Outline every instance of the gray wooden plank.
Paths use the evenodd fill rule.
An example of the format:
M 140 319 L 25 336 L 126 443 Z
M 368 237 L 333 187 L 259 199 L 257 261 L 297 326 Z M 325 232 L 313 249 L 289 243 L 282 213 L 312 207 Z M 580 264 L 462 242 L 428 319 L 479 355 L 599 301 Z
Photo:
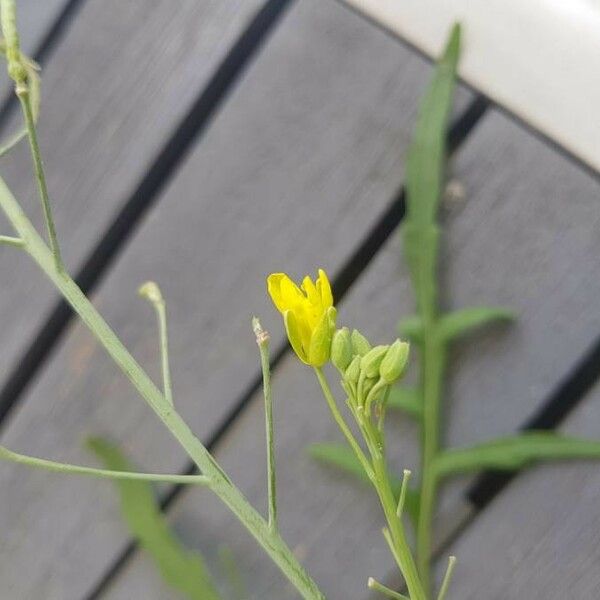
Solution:
M 229 1 L 223 3 L 184 1 L 175 12 L 165 2 L 136 0 L 126 3 L 89 0 L 81 9 L 43 74 L 43 103 L 39 130 L 48 176 L 48 183 L 65 261 L 73 272 L 98 240 L 167 138 L 259 4 L 259 0 L 249 2 Z M 3 247 L 0 252 L 0 272 L 13 274 L 13 285 L 4 287 L 0 293 L 0 313 L 3 317 L 4 342 L 0 356 L 0 381 L 4 381 L 33 339 L 56 299 L 56 295 L 28 258 Z M 23 144 L 0 163 L 1 173 L 39 226 L 43 227 L 27 147 Z M 9 128 L 16 130 L 21 117 L 15 112 Z M 9 227 L 2 218 L 3 231 Z
M 454 308 L 477 304 L 508 304 L 520 314 L 518 325 L 486 334 L 458 347 L 452 366 L 452 385 L 449 396 L 448 443 L 464 445 L 514 431 L 555 385 L 597 333 L 600 322 L 594 301 L 600 291 L 596 257 L 600 249 L 597 183 L 501 115 L 493 113 L 480 124 L 455 161 L 454 174 L 466 188 L 466 200 L 447 203 L 443 214 L 446 225 L 444 264 L 446 305 Z M 385 578 L 392 564 L 379 532 L 382 521 L 370 493 L 311 463 L 303 453 L 308 442 L 339 438 L 309 373 L 291 357 L 278 372 L 274 381 L 277 448 L 282 529 L 284 534 L 331 599 L 361 596 L 368 575 Z M 186 491 L 173 510 L 174 525 L 188 543 L 203 550 L 217 571 L 216 549 L 221 542 L 231 546 L 254 598 L 296 597 L 239 525 L 205 490 Z M 404 268 L 400 264 L 400 246 L 396 238 L 387 245 L 340 306 L 339 322 L 358 326 L 375 339 L 392 340 L 396 319 L 411 309 L 411 295 Z M 262 404 L 258 396 L 215 451 L 218 459 L 255 505 L 266 507 Z M 138 555 L 105 597 L 114 600 L 128 594 L 151 599 L 172 597 L 160 582 L 147 558 Z M 396 420 L 393 455 L 396 468 L 416 466 L 414 429 L 408 422 Z M 469 510 L 462 497 L 465 481 L 447 488 L 443 503 L 441 528 L 452 529 Z M 278 319 L 268 307 L 263 320 L 275 333 L 282 329 Z
M 43 74 L 44 103 L 40 127 L 40 135 L 63 253 L 72 270 L 96 243 L 122 203 L 144 173 L 153 158 L 260 4 L 258 0 L 250 2 L 181 2 L 175 12 L 167 3 L 136 1 L 127 3 L 87 1 Z M 56 294 L 26 257 L 5 248 L 0 252 L 0 268 L 12 285 L 3 286 L 0 296 L 0 312 L 3 328 L 3 346 L 0 355 L 0 373 L 3 380 L 8 369 L 14 366 L 55 302 Z M 41 221 L 27 149 L 21 146 L 11 155 L 2 159 L 1 172 L 39 225 Z M 19 577 L 14 570 L 11 575 L 2 579 L 6 589 L 16 597 L 31 597 L 18 584 L 29 585 L 27 580 L 13 584 Z M 19 560 L 28 573 L 35 561 L 24 553 Z M 9 552 L 10 542 L 8 536 L 0 542 L 3 552 Z M 55 587 L 55 597 L 65 597 L 60 587 Z M 22 526 L 15 523 L 15 535 L 22 535 Z M 66 578 L 71 574 L 66 564 L 66 572 L 55 571 Z M 46 573 L 40 569 L 38 582 L 42 581 Z M 10 520 L 10 515 L 3 511 L 3 517 Z M 19 122 L 15 114 L 13 128 Z
M 157 278 L 169 303 L 172 362 L 177 405 L 197 434 L 206 440 L 252 381 L 257 369 L 254 342 L 249 334 L 249 316 L 254 312 L 266 313 L 264 276 L 284 264 L 298 274 L 319 263 L 334 272 L 377 218 L 396 191 L 402 176 L 401 159 L 407 144 L 418 101 L 431 69 L 426 63 L 339 5 L 308 0 L 297 3 L 150 215 L 94 299 L 135 355 L 158 377 L 156 335 L 152 311 L 136 297 L 136 286 L 146 278 Z M 3 465 L 0 471 L 4 496 L 0 519 L 5 532 L 0 550 L 0 577 L 18 595 L 49 598 L 75 598 L 92 585 L 127 540 L 110 487 L 93 482 L 29 472 Z M 8 447 L 72 462 L 90 462 L 80 443 L 85 433 L 110 433 L 146 468 L 174 471 L 185 465 L 185 456 L 82 327 L 75 327 L 14 417 L 2 440 Z M 26 580 L 20 576 L 25 568 L 37 575 Z
M 600 559 L 600 512 L 598 500 L 600 496 L 600 478 L 597 464 L 583 462 L 550 464 L 537 467 L 519 476 L 504 493 L 480 514 L 463 536 L 450 549 L 459 559 L 450 599 L 468 599 L 481 598 L 509 600 L 520 598 L 545 599 L 575 598 L 584 600 L 597 598 L 600 581 L 598 566 Z M 600 389 L 597 385 L 589 396 L 560 429 L 563 433 L 595 439 L 600 438 Z

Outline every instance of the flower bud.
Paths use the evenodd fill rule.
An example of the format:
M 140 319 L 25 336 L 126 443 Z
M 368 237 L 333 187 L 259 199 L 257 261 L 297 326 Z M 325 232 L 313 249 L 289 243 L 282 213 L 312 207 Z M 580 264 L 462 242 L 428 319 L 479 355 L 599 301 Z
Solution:
M 368 341 L 358 330 L 354 329 L 351 335 L 351 341 L 353 349 L 353 353 L 363 357 L 371 349 L 371 345 Z
M 390 346 L 381 363 L 379 369 L 379 373 L 381 377 L 387 384 L 391 384 L 400 378 L 404 371 L 408 360 L 409 352 L 409 344 L 401 341 L 398 339 Z
M 160 304 L 164 303 L 164 301 L 160 289 L 156 283 L 152 281 L 147 281 L 138 288 L 138 293 L 141 297 L 146 299 L 153 304 Z
M 331 349 L 331 360 L 334 365 L 340 372 L 344 372 L 352 360 L 353 354 L 350 331 L 346 326 L 334 332 Z
M 355 356 L 348 367 L 345 372 L 344 379 L 350 383 L 356 385 L 358 381 L 360 374 L 360 368 L 361 360 L 359 356 Z
M 365 376 L 373 378 L 378 376 L 381 363 L 388 350 L 389 346 L 380 345 L 373 348 L 361 358 L 361 369 Z

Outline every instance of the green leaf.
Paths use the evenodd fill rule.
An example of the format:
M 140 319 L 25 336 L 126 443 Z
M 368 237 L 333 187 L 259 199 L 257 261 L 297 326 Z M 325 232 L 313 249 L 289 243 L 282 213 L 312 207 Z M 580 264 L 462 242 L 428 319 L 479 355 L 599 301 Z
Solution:
M 421 102 L 420 111 L 407 161 L 407 222 L 422 226 L 434 223 L 443 186 L 446 157 L 446 135 L 455 84 L 456 69 L 460 50 L 460 27 L 457 23 L 452 30 L 443 54 L 436 66 L 433 78 Z
M 505 322 L 514 320 L 516 317 L 515 313 L 507 309 L 499 307 L 473 307 L 452 312 L 445 315 L 440 319 L 439 325 L 441 332 L 445 339 L 449 341 L 470 332 L 475 329 L 496 321 L 501 321 Z
M 497 321 L 504 322 L 513 321 L 516 317 L 514 311 L 500 307 L 473 307 L 450 312 L 440 317 L 438 325 L 442 336 L 449 341 L 469 333 L 473 330 Z M 423 334 L 423 325 L 419 316 L 414 315 L 401 320 L 398 324 L 399 333 L 414 343 L 421 343 Z
M 441 477 L 486 469 L 509 470 L 517 470 L 533 462 L 549 460 L 583 459 L 600 458 L 600 442 L 564 436 L 553 432 L 541 431 L 533 431 L 510 437 L 502 438 L 468 448 L 460 449 L 449 449 L 440 454 L 436 460 L 435 467 Z
M 460 44 L 460 27 L 456 24 L 452 30 L 443 55 L 436 66 L 433 78 L 422 101 L 418 119 L 408 156 L 406 170 L 407 212 L 405 222 L 402 229 L 405 255 L 419 311 L 422 316 L 434 319 L 437 303 L 436 274 L 440 232 L 435 220 L 444 182 L 446 162 L 446 143 L 448 120 L 451 109 Z
M 122 514 L 132 534 L 139 542 L 141 547 L 151 556 L 167 584 L 191 600 L 221 600 L 213 583 L 201 555 L 184 548 L 171 531 L 162 513 L 153 493 L 152 486 L 146 482 L 119 480 L 114 482 L 120 494 Z M 87 441 L 87 445 L 108 469 L 122 471 L 130 471 L 134 470 L 129 462 L 117 447 L 100 438 L 92 438 Z
M 423 331 L 422 322 L 419 316 L 414 315 L 412 316 L 401 319 L 398 324 L 398 330 L 401 336 L 414 343 L 420 343 L 422 340 Z
M 351 475 L 363 482 L 370 485 L 370 481 L 362 466 L 353 452 L 349 447 L 343 444 L 333 443 L 316 443 L 310 445 L 308 448 L 309 455 L 316 460 L 326 465 L 335 467 L 346 473 Z M 409 488 L 406 492 L 405 505 L 405 510 L 414 525 L 418 523 L 419 507 L 420 501 L 418 492 Z M 390 473 L 388 473 L 393 492 L 395 497 L 399 498 L 402 480 Z
M 390 409 L 402 410 L 414 418 L 421 419 L 423 414 L 423 406 L 420 391 L 416 388 L 411 388 L 398 385 L 391 388 L 388 396 L 387 407 Z
M 240 599 L 247 598 L 249 595 L 237 564 L 233 553 L 229 547 L 223 545 L 218 547 L 218 554 L 221 570 L 224 574 L 225 578 L 229 584 L 231 594 L 230 598 Z

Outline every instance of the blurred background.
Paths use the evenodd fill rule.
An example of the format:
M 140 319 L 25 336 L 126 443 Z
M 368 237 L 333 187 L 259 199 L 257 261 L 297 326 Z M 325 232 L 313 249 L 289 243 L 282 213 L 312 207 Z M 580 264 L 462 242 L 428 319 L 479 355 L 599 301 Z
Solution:
M 432 74 L 431 55 L 438 55 L 453 21 L 462 21 L 464 42 L 450 138 L 452 154 L 443 202 L 442 303 L 448 309 L 482 304 L 506 306 L 519 315 L 514 325 L 490 329 L 454 347 L 445 402 L 445 442 L 460 447 L 527 428 L 549 428 L 600 440 L 600 265 L 600 128 L 599 121 L 600 6 L 589 0 L 519 2 L 324 0 L 16 0 L 23 47 L 42 67 L 42 105 L 39 132 L 58 232 L 67 267 L 142 365 L 161 381 L 154 314 L 135 292 L 142 281 L 157 280 L 168 303 L 172 371 L 176 407 L 256 507 L 266 510 L 263 407 L 259 387 L 259 359 L 249 319 L 258 314 L 272 335 L 281 532 L 330 599 L 367 598 L 366 576 L 394 582 L 392 561 L 380 532 L 382 520 L 375 498 L 352 477 L 310 459 L 308 444 L 340 439 L 312 377 L 288 350 L 282 325 L 264 291 L 268 273 L 285 270 L 296 279 L 325 267 L 333 282 L 340 324 L 359 328 L 372 339 L 387 344 L 397 336 L 396 324 L 414 305 L 397 231 L 404 215 L 404 163 L 421 97 Z M 184 472 L 192 468 L 183 452 L 27 257 L 7 247 L 1 249 L 0 444 L 24 453 L 80 464 L 97 464 L 83 442 L 91 434 L 110 438 L 139 468 L 151 472 Z M 460 558 L 450 599 L 596 598 L 600 579 L 600 471 L 594 462 L 537 467 L 512 480 L 490 475 L 460 480 L 443 490 L 437 548 Z M 112 484 L 1 464 L 0 469 L 0 597 L 10 600 L 181 599 L 163 580 L 149 557 L 133 545 Z M 236 565 L 244 592 L 224 590 L 225 597 L 280 599 L 297 596 L 243 529 L 207 490 L 162 486 L 159 491 L 168 520 L 187 547 L 200 550 L 216 579 L 223 578 L 223 547 Z M 22 144 L 0 161 L 0 172 L 41 230 L 43 226 L 27 146 Z M 418 430 L 398 413 L 390 415 L 390 449 L 394 469 L 418 468 Z M 19 128 L 21 118 L 6 76 L 0 86 L 0 133 L 5 136 Z

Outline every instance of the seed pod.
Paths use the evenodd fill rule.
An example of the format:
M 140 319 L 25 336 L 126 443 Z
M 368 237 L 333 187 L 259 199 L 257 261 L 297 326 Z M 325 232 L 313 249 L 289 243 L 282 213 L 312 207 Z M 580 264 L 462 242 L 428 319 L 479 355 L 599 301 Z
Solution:
M 361 371 L 368 377 L 374 378 L 378 376 L 381 363 L 389 348 L 387 345 L 380 345 L 373 348 L 361 358 Z
M 401 377 L 404 372 L 409 356 L 409 344 L 403 342 L 398 339 L 390 346 L 381 363 L 379 369 L 379 373 L 382 379 L 388 384 L 393 383 Z
M 371 351 L 371 346 L 367 339 L 361 334 L 358 330 L 354 329 L 351 335 L 351 341 L 353 349 L 353 353 L 363 357 L 370 349 Z
M 331 361 L 338 370 L 343 373 L 349 365 L 353 357 L 353 352 L 350 331 L 346 326 L 334 332 L 331 349 Z

